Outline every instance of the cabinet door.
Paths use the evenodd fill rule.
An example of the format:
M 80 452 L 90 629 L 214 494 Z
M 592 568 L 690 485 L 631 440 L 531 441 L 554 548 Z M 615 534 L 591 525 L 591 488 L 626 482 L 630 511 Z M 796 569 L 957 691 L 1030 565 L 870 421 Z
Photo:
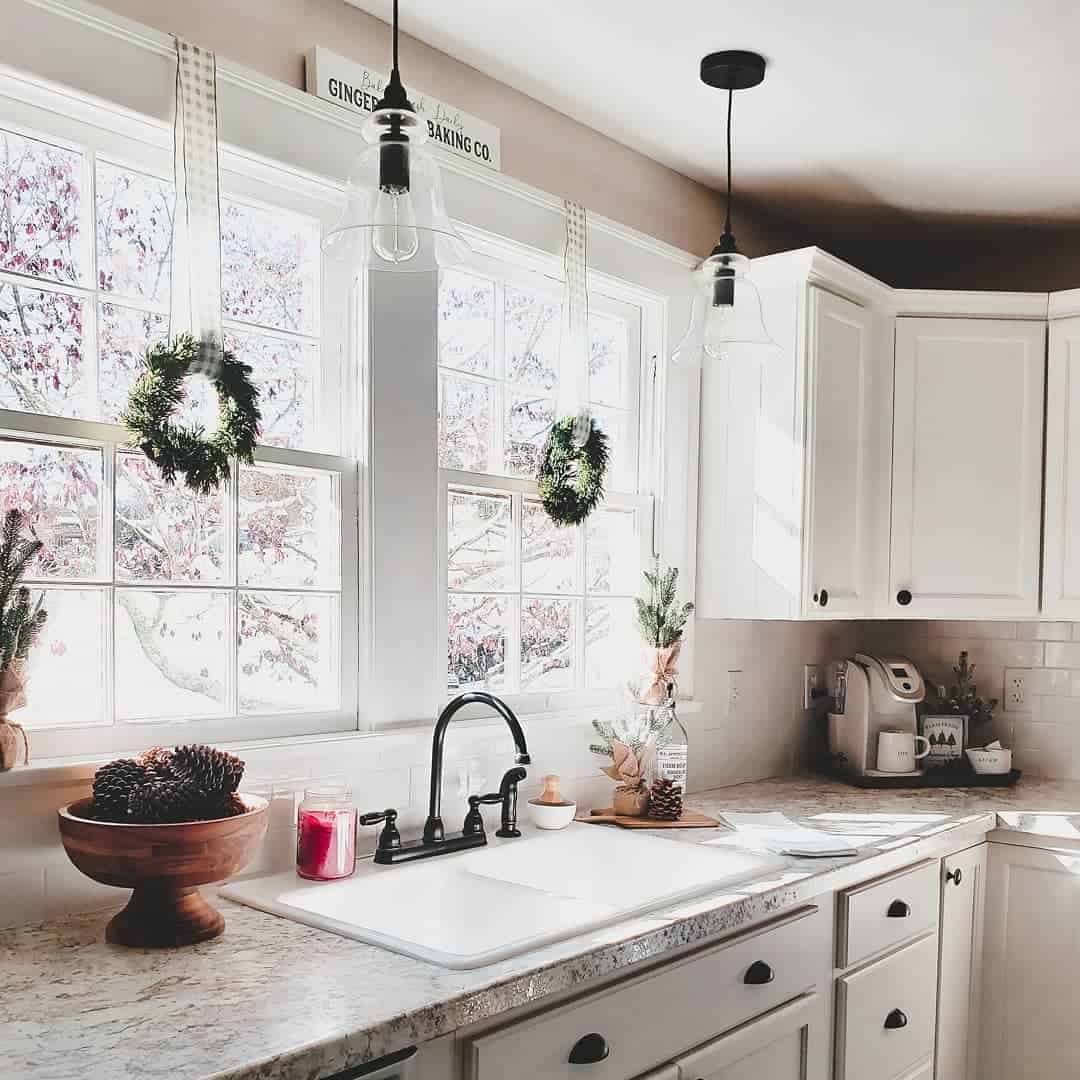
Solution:
M 898 318 L 896 333 L 890 588 L 893 615 L 936 618 L 1017 617 L 1037 614 L 1042 488 L 1042 442 L 1045 371 L 1045 324 L 988 319 Z
M 677 1060 L 678 1080 L 825 1080 L 828 1064 L 826 1043 L 824 1002 L 818 994 L 810 993 Z
M 987 882 L 979 1080 L 1073 1080 L 1080 1075 L 1080 1025 L 1077 1021 L 1076 980 L 1080 965 L 1080 852 L 1055 851 L 1003 844 L 990 844 Z
M 871 447 L 870 410 L 872 312 L 812 286 L 809 291 L 808 378 L 811 389 L 807 426 L 807 543 L 803 606 L 805 616 L 820 618 L 855 617 L 868 613 L 868 463 Z
M 935 1077 L 939 1080 L 978 1080 L 976 1069 L 978 1023 L 981 989 L 983 923 L 987 845 L 983 843 L 942 860 L 939 983 Z
M 1046 422 L 1046 458 L 1044 556 L 1042 611 L 1050 619 L 1080 620 L 1080 316 L 1052 321 L 1050 325 Z

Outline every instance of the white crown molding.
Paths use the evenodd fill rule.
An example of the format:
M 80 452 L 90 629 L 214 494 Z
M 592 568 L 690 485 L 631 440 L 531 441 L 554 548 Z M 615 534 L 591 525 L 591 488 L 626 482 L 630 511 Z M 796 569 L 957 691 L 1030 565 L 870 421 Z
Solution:
M 1080 288 L 1049 293 L 1048 315 L 1051 320 L 1076 316 L 1080 315 Z
M 1049 298 L 1047 293 L 994 292 L 951 290 L 902 290 L 894 290 L 895 315 L 900 316 L 922 316 L 1046 320 L 1048 316 Z

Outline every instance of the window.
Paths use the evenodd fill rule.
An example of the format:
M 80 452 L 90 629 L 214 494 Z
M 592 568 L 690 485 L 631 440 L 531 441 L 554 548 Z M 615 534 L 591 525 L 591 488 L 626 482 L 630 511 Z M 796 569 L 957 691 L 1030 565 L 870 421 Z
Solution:
M 610 438 L 612 454 L 605 504 L 580 528 L 559 528 L 549 521 L 538 499 L 534 477 L 541 449 L 558 407 L 560 372 L 562 282 L 514 262 L 492 259 L 481 263 L 482 272 L 443 271 L 439 291 L 439 455 L 445 508 L 447 689 L 485 688 L 508 694 L 580 691 L 615 686 L 634 668 L 633 597 L 638 590 L 641 560 L 652 540 L 652 504 L 638 480 L 646 472 L 640 403 L 643 369 L 641 306 L 590 289 L 590 394 L 592 413 Z
M 84 142 L 67 142 L 34 128 L 0 128 L 0 503 L 22 509 L 45 546 L 28 583 L 44 590 L 49 619 L 33 658 L 30 703 L 19 716 L 29 728 L 94 730 L 86 740 L 66 731 L 63 752 L 136 743 L 130 724 L 200 720 L 206 737 L 356 727 L 357 461 L 340 455 L 346 326 L 338 281 L 325 281 L 320 245 L 324 224 L 335 215 L 334 192 L 297 179 L 279 187 L 228 162 L 222 208 L 222 275 L 226 344 L 253 367 L 264 418 L 257 463 L 239 469 L 224 488 L 206 497 L 164 482 L 144 455 L 126 448 L 126 433 L 117 423 L 146 346 L 167 336 L 174 203 L 167 150 L 87 128 Z M 189 380 L 189 409 L 210 429 L 216 426 L 216 401 L 207 380 Z

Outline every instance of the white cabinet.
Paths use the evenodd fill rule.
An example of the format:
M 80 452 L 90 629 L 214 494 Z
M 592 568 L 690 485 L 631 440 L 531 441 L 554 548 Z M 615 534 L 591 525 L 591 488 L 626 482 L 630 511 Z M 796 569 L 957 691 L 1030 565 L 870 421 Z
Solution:
M 943 859 L 941 865 L 941 909 L 938 1006 L 935 1065 L 935 1080 L 978 1080 L 977 1059 L 982 970 L 984 905 L 988 845 L 983 843 Z
M 1080 852 L 1047 850 L 996 843 L 990 845 L 987 883 L 979 1080 L 1073 1080 L 1080 1075 L 1080 1025 L 1077 1021 L 1077 974 L 1080 970 Z
M 1023 617 L 1037 615 L 1042 487 L 1042 457 L 1046 327 L 1044 321 L 901 317 L 896 320 L 890 573 L 891 614 L 898 616 L 933 618 Z
M 882 520 L 887 523 L 888 461 L 876 438 L 884 423 L 888 431 L 892 359 L 885 332 L 889 321 L 878 303 L 883 286 L 813 249 L 754 260 L 753 275 L 760 288 L 766 323 L 779 348 L 768 354 L 735 355 L 725 363 L 704 361 L 701 377 L 697 601 L 702 617 L 780 619 L 865 617 L 871 610 L 870 584 Z
M 1080 316 L 1054 320 L 1050 323 L 1046 420 L 1046 458 L 1042 609 L 1047 619 L 1080 620 Z
M 678 1059 L 674 1076 L 678 1080 L 826 1080 L 828 1058 L 825 1004 L 820 994 L 810 993 L 763 1017 Z

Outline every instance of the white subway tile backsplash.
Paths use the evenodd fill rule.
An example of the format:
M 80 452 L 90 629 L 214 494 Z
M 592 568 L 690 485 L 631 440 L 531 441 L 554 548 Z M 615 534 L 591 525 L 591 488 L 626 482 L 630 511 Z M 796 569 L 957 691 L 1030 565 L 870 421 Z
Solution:
M 1066 622 L 1022 622 L 1017 624 L 1017 638 L 1024 640 L 1055 641 L 1069 641 L 1073 636 L 1073 624 Z
M 931 638 L 946 637 L 971 639 L 1015 639 L 1017 635 L 1017 626 L 1016 622 L 972 621 L 948 621 L 942 620 L 925 623 L 927 635 Z
M 1047 667 L 1068 668 L 1080 668 L 1080 642 L 1056 642 L 1048 642 L 1045 646 L 1045 663 Z

